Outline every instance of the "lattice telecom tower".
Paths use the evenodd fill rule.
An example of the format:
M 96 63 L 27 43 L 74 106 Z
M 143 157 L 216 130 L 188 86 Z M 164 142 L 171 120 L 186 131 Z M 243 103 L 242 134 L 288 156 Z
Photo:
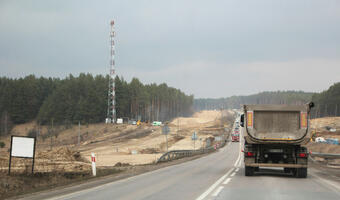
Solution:
M 114 29 L 114 21 L 112 20 L 110 24 L 111 24 L 110 39 L 111 52 L 110 63 L 109 85 L 108 96 L 108 107 L 107 114 L 106 123 L 115 123 L 116 119 L 115 99 L 115 59 L 114 61 L 115 49 L 114 38 L 115 34 Z

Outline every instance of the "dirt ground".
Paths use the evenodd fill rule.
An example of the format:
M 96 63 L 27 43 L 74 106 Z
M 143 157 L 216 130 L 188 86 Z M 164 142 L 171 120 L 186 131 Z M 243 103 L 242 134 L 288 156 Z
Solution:
M 334 138 L 338 138 L 340 142 L 340 117 L 325 117 L 327 118 L 322 118 L 312 119 L 311 122 L 311 130 L 315 135 L 315 137 Z M 328 131 L 326 127 L 330 127 L 336 129 L 336 131 L 334 132 Z
M 91 152 L 96 153 L 96 166 L 101 167 L 113 166 L 119 163 L 124 163 L 134 165 L 153 163 L 167 150 L 166 137 L 162 133 L 161 127 L 157 127 L 146 124 L 140 126 L 123 124 L 123 125 L 98 124 L 84 125 L 80 125 L 80 143 L 78 146 L 78 137 L 79 127 L 76 125 L 65 127 L 67 126 L 54 125 L 53 130 L 59 133 L 49 137 L 48 131 L 52 127 L 44 126 L 39 126 L 34 122 L 15 126 L 12 131 L 12 135 L 26 136 L 30 130 L 39 130 L 39 135 L 37 139 L 35 167 L 35 172 L 53 172 L 57 171 L 70 172 L 78 172 L 90 170 Z M 188 118 L 179 117 L 175 119 L 168 124 L 170 128 L 170 132 L 167 136 L 168 146 L 168 150 L 178 150 L 200 148 L 206 145 L 206 139 L 223 134 L 224 127 L 232 126 L 225 119 L 223 128 L 221 125 L 221 111 L 201 111 Z M 0 172 L 6 172 L 8 169 L 8 161 L 10 141 L 10 136 L 0 138 L 0 140 L 5 142 L 5 148 L 0 148 Z M 19 172 L 29 171 L 31 166 L 31 160 L 27 159 L 14 158 L 12 164 L 12 170 Z M 194 143 L 191 138 L 194 131 L 197 132 L 199 139 Z M 223 117 L 234 115 L 232 111 L 224 111 Z
M 329 138 L 336 138 L 340 140 L 340 117 L 325 117 L 327 118 L 322 118 L 312 119 L 311 122 L 311 129 L 314 134 L 315 134 L 314 138 L 318 137 Z M 309 150 L 313 152 L 328 153 L 340 154 L 340 145 L 327 144 L 323 143 L 318 143 L 311 141 L 307 146 Z M 330 161 L 330 163 L 335 164 L 340 164 L 340 159 L 335 159 Z M 336 132 L 330 132 L 326 127 L 336 128 Z M 317 160 L 321 161 L 324 159 L 320 158 L 316 158 Z
M 0 149 L 0 177 L 2 181 L 0 183 L 0 195 L 20 194 L 22 192 L 32 191 L 43 186 L 49 187 L 63 183 L 67 183 L 83 179 L 90 176 L 91 169 L 90 156 L 92 152 L 96 154 L 96 164 L 99 171 L 112 170 L 118 170 L 122 167 L 138 167 L 155 163 L 160 156 L 167 151 L 166 138 L 162 133 L 161 127 L 156 127 L 145 123 L 140 126 L 121 124 L 123 125 L 101 124 L 81 125 L 80 128 L 76 125 L 58 125 L 54 124 L 53 130 L 51 126 L 39 126 L 34 122 L 15 126 L 10 135 L 25 136 L 33 130 L 38 132 L 34 170 L 35 174 L 30 176 L 32 163 L 32 159 L 12 158 L 11 170 L 12 176 L 7 176 L 9 159 L 10 136 L 0 138 L 0 141 L 5 142 L 5 147 Z M 168 150 L 178 150 L 200 148 L 205 146 L 207 138 L 212 139 L 225 133 L 224 129 L 231 126 L 234 112 L 224 111 L 222 120 L 222 115 L 221 111 L 202 111 L 189 118 L 179 118 L 169 122 L 170 132 L 167 136 L 168 146 Z M 199 139 L 194 144 L 190 136 L 196 131 Z M 25 183 L 29 183 L 29 187 L 25 187 Z M 78 146 L 78 132 L 80 141 Z

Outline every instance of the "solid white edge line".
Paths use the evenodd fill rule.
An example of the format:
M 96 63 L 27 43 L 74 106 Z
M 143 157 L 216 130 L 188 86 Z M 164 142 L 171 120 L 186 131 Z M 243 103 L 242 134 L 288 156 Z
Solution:
M 224 187 L 222 186 L 221 186 L 211 195 L 215 197 L 218 196 L 218 195 Z
M 234 165 L 235 168 L 237 166 L 240 159 L 240 154 L 239 154 L 237 159 Z
M 228 184 L 231 180 L 231 178 L 227 178 L 223 183 L 224 185 Z
M 236 168 L 231 168 L 226 174 L 219 179 L 203 193 L 197 198 L 195 199 L 198 200 L 202 200 L 212 192 L 226 177 L 230 175 L 229 174 Z M 235 163 L 234 162 L 234 166 L 236 166 L 240 160 L 241 154 L 241 153 L 240 151 L 237 159 Z M 241 143 L 240 145 L 240 150 L 241 148 Z
M 340 187 L 337 183 L 330 180 L 325 179 L 315 174 L 312 174 L 310 175 L 315 177 L 325 184 L 332 187 L 333 190 L 337 192 L 340 192 Z
M 226 174 L 219 179 L 211 186 L 203 193 L 197 198 L 195 199 L 198 200 L 202 200 L 212 192 L 226 177 L 230 175 L 229 174 L 235 169 L 233 168 L 231 168 Z

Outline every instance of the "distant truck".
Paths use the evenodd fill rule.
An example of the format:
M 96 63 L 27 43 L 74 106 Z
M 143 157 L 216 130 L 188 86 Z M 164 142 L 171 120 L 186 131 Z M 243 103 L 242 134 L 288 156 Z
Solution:
M 293 173 L 294 176 L 301 178 L 307 178 L 308 154 L 307 148 L 302 146 L 310 141 L 309 122 L 309 114 L 311 109 L 314 105 L 312 102 L 307 105 L 243 105 L 244 113 L 241 117 L 241 121 L 240 125 L 244 128 L 244 152 L 245 176 L 251 176 L 262 167 L 278 167 L 283 168 L 286 173 Z
M 239 136 L 240 138 L 239 132 L 240 131 L 236 130 L 231 134 L 231 138 L 232 142 L 239 142 Z

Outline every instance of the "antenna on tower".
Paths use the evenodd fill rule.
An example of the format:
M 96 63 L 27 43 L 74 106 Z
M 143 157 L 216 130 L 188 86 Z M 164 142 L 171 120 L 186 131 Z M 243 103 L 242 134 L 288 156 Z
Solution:
M 106 123 L 115 123 L 116 119 L 115 99 L 115 59 L 114 61 L 115 49 L 114 38 L 115 34 L 114 29 L 114 23 L 113 19 L 110 23 L 111 27 L 110 36 L 110 42 L 111 50 L 110 65 L 109 82 L 108 99 L 108 103 L 107 114 Z

